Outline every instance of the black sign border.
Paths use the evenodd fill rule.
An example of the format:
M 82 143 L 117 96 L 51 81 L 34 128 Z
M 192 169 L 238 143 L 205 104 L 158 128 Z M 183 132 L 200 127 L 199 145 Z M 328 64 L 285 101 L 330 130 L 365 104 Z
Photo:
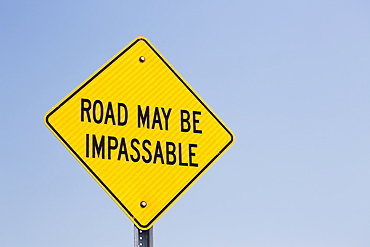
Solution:
M 82 85 L 77 89 L 50 112 L 46 115 L 45 120 L 46 123 L 50 128 L 59 138 L 65 145 L 95 178 L 116 201 L 134 220 L 140 228 L 146 229 L 163 214 L 163 212 L 167 210 L 183 193 L 187 189 L 191 186 L 198 177 L 202 175 L 205 170 L 232 144 L 234 140 L 234 136 L 228 129 L 187 84 L 166 61 L 152 46 L 146 39 L 142 38 L 138 38 L 128 46 L 128 47 L 118 54 L 107 64 Z M 144 225 L 139 222 L 134 216 L 125 206 L 104 183 L 95 173 L 89 166 L 77 153 L 62 136 L 51 124 L 49 120 L 50 116 L 53 114 L 85 87 L 117 60 L 130 49 L 140 41 L 144 41 L 150 48 L 183 84 L 203 106 L 230 135 L 230 140 L 201 170 L 183 189 L 179 191 L 173 199 L 156 215 L 154 217 L 148 224 Z

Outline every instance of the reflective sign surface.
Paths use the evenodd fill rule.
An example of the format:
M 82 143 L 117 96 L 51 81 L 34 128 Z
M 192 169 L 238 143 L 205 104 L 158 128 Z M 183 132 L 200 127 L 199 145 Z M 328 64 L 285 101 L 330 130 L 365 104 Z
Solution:
M 140 229 L 149 229 L 164 213 L 233 143 L 233 135 L 222 122 L 146 38 L 139 37 L 121 51 L 46 114 L 45 123 L 49 128 L 136 225 Z

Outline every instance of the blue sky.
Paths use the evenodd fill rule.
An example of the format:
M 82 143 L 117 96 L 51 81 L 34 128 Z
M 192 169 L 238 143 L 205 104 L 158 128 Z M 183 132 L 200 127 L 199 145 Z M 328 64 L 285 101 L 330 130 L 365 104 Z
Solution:
M 212 109 L 235 134 L 236 142 L 216 163 L 154 226 L 155 246 L 221 246 L 291 247 L 300 246 L 368 246 L 370 242 L 370 200 L 368 195 L 370 186 L 370 131 L 370 69 L 370 2 L 364 1 L 158 1 L 5 1 L 0 2 L 0 22 L 1 86 L 0 109 L 1 117 L 0 228 L 0 246 L 133 246 L 133 224 L 43 124 L 43 117 L 46 112 L 137 36 L 146 36 Z

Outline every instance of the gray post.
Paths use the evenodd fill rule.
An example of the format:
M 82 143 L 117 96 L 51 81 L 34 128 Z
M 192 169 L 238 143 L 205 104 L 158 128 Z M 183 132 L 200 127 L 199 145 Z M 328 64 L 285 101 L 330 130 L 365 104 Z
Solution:
M 135 226 L 134 227 L 134 247 L 153 247 L 153 227 L 152 227 L 148 230 L 141 230 Z

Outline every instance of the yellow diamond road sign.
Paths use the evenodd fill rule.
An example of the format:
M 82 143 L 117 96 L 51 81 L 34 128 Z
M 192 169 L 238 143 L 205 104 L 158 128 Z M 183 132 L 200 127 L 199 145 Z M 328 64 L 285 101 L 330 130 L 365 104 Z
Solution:
M 139 36 L 68 95 L 45 115 L 45 124 L 136 225 L 141 230 L 149 229 L 204 173 L 232 144 L 234 139 L 232 133 L 147 39 Z

